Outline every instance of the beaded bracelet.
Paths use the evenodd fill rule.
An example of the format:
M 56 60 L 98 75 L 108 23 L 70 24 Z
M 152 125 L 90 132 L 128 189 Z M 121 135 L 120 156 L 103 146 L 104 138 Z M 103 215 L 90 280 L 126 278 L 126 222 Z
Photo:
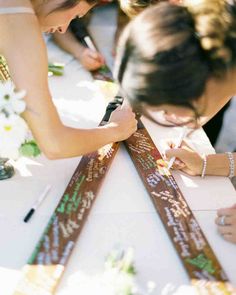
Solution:
M 235 166 L 233 154 L 230 152 L 226 152 L 226 153 L 228 157 L 229 163 L 229 173 L 228 177 L 230 178 L 234 177 L 234 174 Z
M 201 178 L 204 178 L 205 176 L 207 164 L 207 158 L 204 154 L 203 161 L 203 166 L 201 174 Z

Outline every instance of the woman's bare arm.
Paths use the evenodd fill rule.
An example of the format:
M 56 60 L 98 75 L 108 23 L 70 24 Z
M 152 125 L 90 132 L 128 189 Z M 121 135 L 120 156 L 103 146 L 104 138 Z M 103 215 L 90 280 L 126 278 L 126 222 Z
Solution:
M 101 67 L 104 63 L 104 59 L 102 55 L 98 52 L 96 52 L 91 49 L 84 47 L 74 36 L 72 32 L 68 29 L 64 34 L 58 33 L 60 32 L 55 32 L 53 35 L 53 39 L 62 49 L 71 54 L 77 59 L 78 59 L 83 66 L 88 70 L 95 70 Z
M 7 60 L 12 78 L 17 88 L 27 90 L 27 95 L 25 99 L 27 104 L 27 109 L 23 115 L 42 151 L 50 158 L 57 158 L 77 156 L 93 151 L 110 142 L 122 140 L 134 132 L 136 128 L 134 116 L 129 109 L 117 110 L 113 115 L 111 120 L 114 121 L 105 126 L 87 130 L 77 129 L 67 127 L 62 124 L 52 100 L 49 90 L 47 76 L 47 57 L 45 45 L 40 31 L 37 19 L 34 15 L 20 14 L 16 15 L 0 15 L 0 52 L 4 55 Z
M 84 49 L 84 47 L 74 36 L 70 30 L 69 28 L 64 34 L 58 33 L 60 32 L 55 32 L 52 36 L 53 40 L 64 50 L 69 53 L 73 55 L 75 58 L 80 59 L 81 54 Z

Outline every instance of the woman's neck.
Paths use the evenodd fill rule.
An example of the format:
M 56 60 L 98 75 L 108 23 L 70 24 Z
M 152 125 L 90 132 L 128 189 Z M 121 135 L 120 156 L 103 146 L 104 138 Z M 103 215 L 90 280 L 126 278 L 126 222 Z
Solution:
M 235 95 L 236 95 L 236 68 L 229 70 L 225 75 L 224 77 L 216 78 L 212 78 L 207 82 L 206 89 L 206 93 L 208 93 L 213 94 L 214 92 L 216 98 L 231 97 Z
M 204 93 L 200 99 L 196 102 L 198 106 L 202 106 L 201 107 L 204 111 L 204 115 L 206 118 L 210 118 L 214 116 L 235 94 L 236 96 L 236 69 L 232 69 L 234 70 L 229 70 L 223 78 L 212 78 L 207 81 Z
M 37 10 L 37 6 L 38 7 L 42 4 L 43 0 L 32 0 L 30 1 L 35 11 Z

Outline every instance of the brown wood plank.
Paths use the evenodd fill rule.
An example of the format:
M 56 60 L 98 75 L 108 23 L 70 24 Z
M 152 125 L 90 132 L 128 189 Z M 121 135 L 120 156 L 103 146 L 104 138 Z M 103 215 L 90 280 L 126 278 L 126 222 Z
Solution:
M 124 142 L 126 147 L 146 189 L 163 224 L 169 236 L 190 279 L 191 283 L 196 289 L 198 294 L 236 294 L 236 290 L 230 283 L 223 269 L 200 227 L 177 184 L 167 167 L 167 163 L 163 159 L 146 129 L 141 120 L 138 121 L 138 130 L 129 138 Z
M 112 143 L 89 155 L 83 156 L 68 185 L 61 199 L 28 262 L 23 268 L 22 277 L 13 295 L 29 295 L 36 294 L 45 295 L 54 294 L 64 272 L 66 265 L 83 227 L 107 172 L 116 153 L 119 147 L 119 143 Z M 106 65 L 93 73 L 94 79 L 106 81 L 112 81 L 112 74 Z M 104 124 L 108 121 L 110 114 L 117 106 L 117 102 L 113 101 L 109 105 L 106 113 L 100 125 Z
M 69 258 L 83 227 L 107 172 L 120 144 L 115 143 L 106 146 L 82 158 L 70 181 L 42 236 L 23 271 L 22 279 L 17 287 L 14 295 L 53 294 L 62 276 Z
M 130 138 L 125 141 L 125 145 L 140 176 L 159 216 L 175 248 L 192 283 L 197 289 L 199 294 L 236 294 L 236 292 L 228 282 L 229 281 L 224 271 L 200 227 L 177 184 L 167 167 L 167 163 L 163 159 L 160 153 L 153 142 L 148 132 L 139 119 L 139 126 L 137 131 Z

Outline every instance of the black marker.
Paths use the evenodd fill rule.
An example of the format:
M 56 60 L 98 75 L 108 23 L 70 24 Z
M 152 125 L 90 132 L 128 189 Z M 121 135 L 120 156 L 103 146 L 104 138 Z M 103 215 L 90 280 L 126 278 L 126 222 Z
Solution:
M 47 194 L 51 188 L 51 185 L 47 185 L 43 192 L 42 193 L 36 201 L 32 207 L 26 215 L 23 221 L 26 223 L 31 217 L 35 211 L 40 205 L 43 201 L 47 195 Z

